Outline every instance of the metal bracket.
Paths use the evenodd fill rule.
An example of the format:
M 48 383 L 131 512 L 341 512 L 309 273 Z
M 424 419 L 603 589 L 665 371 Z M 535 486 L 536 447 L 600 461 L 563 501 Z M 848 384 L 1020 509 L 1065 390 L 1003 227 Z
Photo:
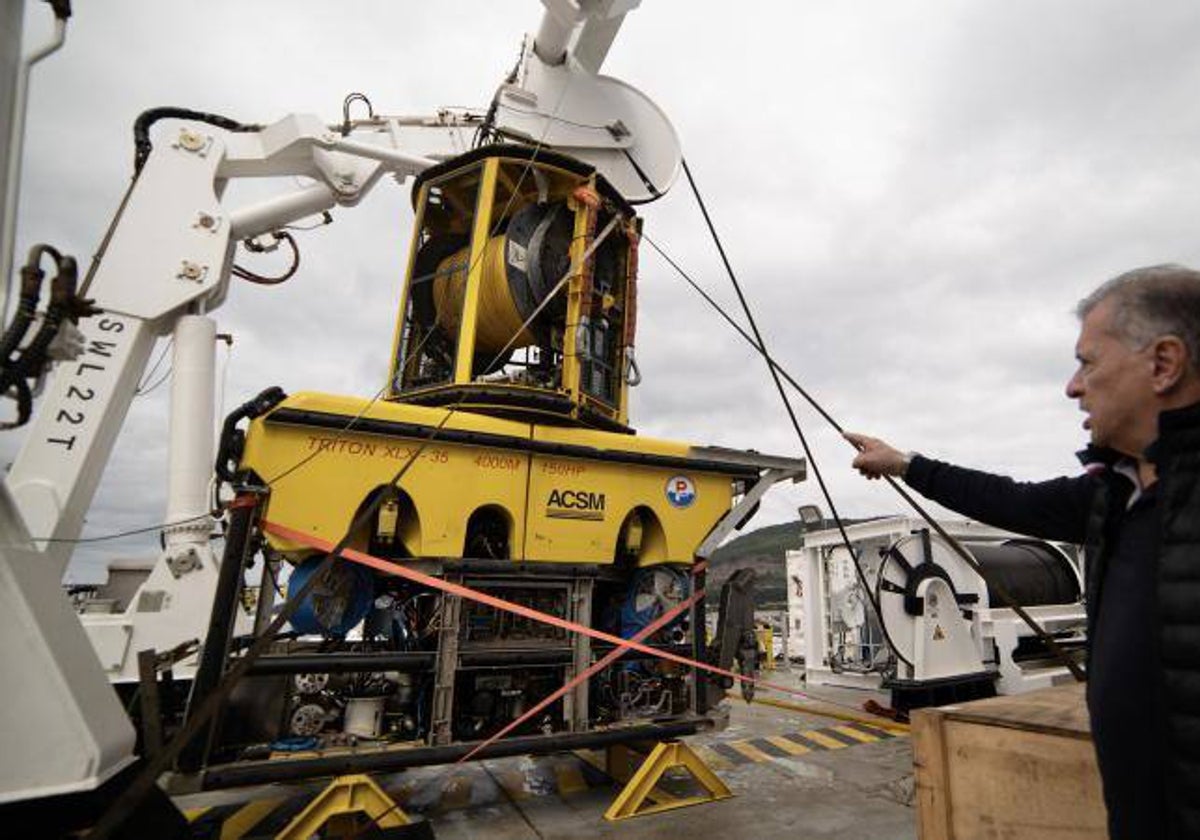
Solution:
M 800 461 L 788 466 L 767 468 L 760 475 L 758 480 L 726 514 L 716 525 L 696 551 L 695 556 L 700 559 L 708 559 L 725 538 L 737 527 L 759 502 L 769 488 L 780 481 L 796 479 L 804 475 L 804 462 Z
M 167 565 L 174 578 L 178 579 L 184 575 L 202 568 L 203 564 L 200 553 L 195 546 L 185 546 L 167 558 Z
M 212 136 L 195 131 L 185 126 L 180 129 L 177 139 L 172 143 L 172 147 L 178 149 L 204 157 L 208 155 L 214 145 Z

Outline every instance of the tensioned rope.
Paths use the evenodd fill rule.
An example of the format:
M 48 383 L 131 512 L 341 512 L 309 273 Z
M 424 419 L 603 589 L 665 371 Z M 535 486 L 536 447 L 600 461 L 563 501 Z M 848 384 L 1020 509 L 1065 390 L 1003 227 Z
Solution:
M 815 475 L 843 542 L 853 561 L 860 582 L 879 619 L 879 624 L 886 638 L 888 634 L 879 605 L 866 581 L 858 556 L 851 545 L 848 535 L 815 461 L 781 381 L 781 374 L 787 374 L 774 360 L 768 351 L 691 172 L 687 162 L 682 160 L 683 169 L 754 335 L 750 336 L 672 260 L 652 241 L 651 246 L 670 263 L 754 348 L 766 362 L 774 383 Z M 1078 664 L 1038 622 L 1029 614 L 994 576 L 990 576 L 956 539 L 949 534 L 925 509 L 890 476 L 884 476 L 887 482 L 981 579 L 985 581 L 1006 607 L 1013 610 L 1056 658 L 1060 660 L 1077 681 L 1086 681 L 1086 675 Z M 845 429 L 788 375 L 789 381 L 805 399 L 840 433 L 845 435 Z M 911 666 L 888 637 L 888 642 L 897 657 Z

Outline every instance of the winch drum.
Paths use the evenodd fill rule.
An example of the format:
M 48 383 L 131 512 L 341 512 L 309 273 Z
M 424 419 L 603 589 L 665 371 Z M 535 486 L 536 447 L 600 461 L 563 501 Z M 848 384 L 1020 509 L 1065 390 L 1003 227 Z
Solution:
M 960 610 L 971 612 L 1008 606 L 990 585 L 963 561 L 949 544 L 938 535 L 914 534 L 897 541 L 883 553 L 876 581 L 875 595 L 889 640 L 900 656 L 911 662 L 914 655 L 914 636 L 911 625 L 920 619 L 908 611 L 904 594 L 914 576 L 932 574 L 947 580 L 961 600 Z M 997 584 L 1022 607 L 1078 603 L 1082 589 L 1080 577 L 1072 561 L 1062 550 L 1047 542 L 1030 539 L 1011 539 L 997 542 L 960 542 L 963 547 L 981 567 L 988 579 Z M 935 563 L 936 570 L 920 570 L 925 562 Z

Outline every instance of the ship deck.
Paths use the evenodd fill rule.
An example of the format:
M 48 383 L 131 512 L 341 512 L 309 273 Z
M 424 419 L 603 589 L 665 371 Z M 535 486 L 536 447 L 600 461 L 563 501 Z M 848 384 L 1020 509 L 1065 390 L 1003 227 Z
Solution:
M 730 798 L 614 822 L 605 821 L 604 814 L 621 788 L 602 771 L 603 754 L 587 752 L 497 759 L 458 765 L 426 767 L 376 777 L 376 781 L 411 817 L 428 820 L 438 840 L 477 838 L 512 840 L 619 836 L 625 839 L 675 837 L 708 838 L 787 836 L 834 840 L 877 837 L 899 840 L 916 837 L 911 746 L 908 735 L 770 704 L 732 700 L 729 726 L 722 731 L 691 736 L 685 740 L 735 795 Z M 273 837 L 325 787 L 323 781 L 196 794 L 175 799 L 192 821 L 195 837 L 248 838 Z M 804 689 L 797 670 L 771 673 L 772 682 L 793 685 L 811 695 L 840 705 L 823 707 L 844 714 L 869 699 L 886 700 L 877 692 L 824 686 Z M 667 779 L 664 786 L 686 796 L 689 779 Z M 811 703 L 788 696 L 784 706 Z M 770 693 L 761 695 L 769 701 L 781 695 Z

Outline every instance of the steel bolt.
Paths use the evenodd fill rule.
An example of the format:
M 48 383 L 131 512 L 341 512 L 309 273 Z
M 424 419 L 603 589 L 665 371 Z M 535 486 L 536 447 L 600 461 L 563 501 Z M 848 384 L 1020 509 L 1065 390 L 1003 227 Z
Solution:
M 179 137 L 179 145 L 184 149 L 188 151 L 195 152 L 200 151 L 205 146 L 205 138 L 201 135 L 188 129 L 181 129 Z
M 202 277 L 204 272 L 202 267 L 192 262 L 183 261 L 180 272 L 178 276 L 183 279 L 194 281 L 199 281 Z

